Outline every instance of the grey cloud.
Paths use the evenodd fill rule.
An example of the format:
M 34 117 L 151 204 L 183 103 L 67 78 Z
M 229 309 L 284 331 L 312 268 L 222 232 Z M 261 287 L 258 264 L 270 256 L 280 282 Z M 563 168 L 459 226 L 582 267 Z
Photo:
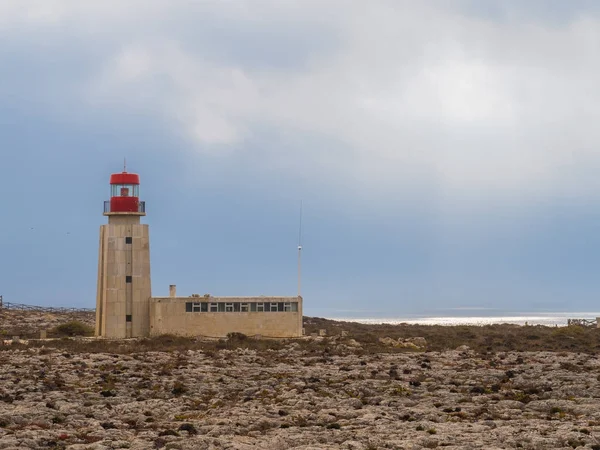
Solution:
M 600 39 L 596 6 L 577 1 L 567 12 L 563 4 L 502 2 L 502 8 L 481 8 L 481 2 L 311 1 L 168 2 L 160 0 L 120 2 L 80 2 L 49 0 L 45 2 L 5 3 L 0 29 L 14 39 L 42 40 L 66 35 L 80 43 L 104 43 L 93 73 L 66 74 L 77 78 L 74 91 L 64 94 L 77 97 L 81 108 L 105 108 L 124 113 L 137 110 L 153 113 L 202 151 L 235 155 L 258 144 L 262 130 L 273 130 L 285 147 L 262 150 L 264 166 L 302 168 L 315 171 L 319 177 L 347 179 L 378 193 L 396 195 L 411 186 L 431 185 L 442 203 L 455 208 L 455 197 L 481 202 L 481 193 L 494 197 L 523 197 L 567 191 L 577 196 L 599 186 L 588 174 L 590 167 L 600 167 L 598 122 L 600 98 L 595 87 L 600 65 L 596 57 Z M 83 47 L 67 45 L 57 51 L 74 52 L 85 62 Z

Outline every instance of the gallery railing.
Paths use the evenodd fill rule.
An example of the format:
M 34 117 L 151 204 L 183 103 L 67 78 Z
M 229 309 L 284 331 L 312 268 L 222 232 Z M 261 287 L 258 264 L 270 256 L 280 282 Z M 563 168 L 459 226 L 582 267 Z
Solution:
M 145 207 L 145 201 L 139 201 L 137 207 L 137 211 L 130 211 L 133 212 L 144 213 L 146 212 Z M 110 213 L 111 211 L 111 202 L 110 200 L 108 201 L 104 201 L 104 213 Z

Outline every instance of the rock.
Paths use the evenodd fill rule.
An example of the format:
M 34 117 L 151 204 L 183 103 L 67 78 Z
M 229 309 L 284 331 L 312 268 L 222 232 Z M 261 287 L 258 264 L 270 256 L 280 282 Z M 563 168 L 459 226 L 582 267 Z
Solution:
M 411 343 L 415 345 L 416 347 L 421 348 L 426 348 L 427 346 L 427 342 L 425 338 L 421 337 L 413 337 L 411 338 L 402 339 L 404 343 Z
M 398 346 L 398 341 L 397 341 L 392 338 L 388 337 L 381 337 L 377 340 L 381 343 L 385 345 L 392 346 Z
M 414 349 L 416 350 L 425 348 L 427 344 L 426 339 L 421 337 L 407 338 L 399 338 L 397 341 L 390 337 L 380 337 L 378 341 L 384 345 L 403 348 Z
M 347 441 L 343 442 L 341 447 L 344 449 L 353 450 L 364 450 L 367 448 L 366 445 L 360 442 L 352 440 Z
M 591 354 L 536 352 L 478 354 L 465 347 L 445 352 L 352 351 L 349 338 L 339 339 L 337 343 L 300 341 L 271 348 L 220 350 L 212 345 L 200 350 L 142 351 L 133 345 L 128 352 L 115 351 L 114 347 L 88 354 L 85 344 L 68 343 L 69 352 L 46 343 L 51 355 L 14 346 L 0 351 L 0 450 L 31 447 L 36 448 L 104 449 L 121 447 L 137 450 L 152 448 L 209 449 L 294 449 L 447 448 L 451 449 L 538 448 L 590 448 L 595 442 L 593 437 L 600 429 L 600 384 L 597 379 L 600 361 Z M 411 344 L 422 350 L 428 342 L 416 338 L 397 340 L 388 338 L 385 345 Z M 185 386 L 185 391 L 175 395 L 172 388 L 177 380 Z M 115 396 L 102 397 L 102 391 L 111 391 Z
M 11 436 L 5 436 L 0 439 L 0 449 L 8 449 L 12 447 L 14 447 L 18 448 L 19 446 L 19 441 L 15 438 Z

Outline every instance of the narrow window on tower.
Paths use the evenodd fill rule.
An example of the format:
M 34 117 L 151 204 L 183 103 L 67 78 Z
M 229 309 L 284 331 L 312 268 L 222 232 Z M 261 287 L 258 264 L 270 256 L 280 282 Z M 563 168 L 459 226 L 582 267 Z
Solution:
M 126 315 L 126 322 L 132 322 L 132 315 Z
M 126 283 L 131 283 L 132 281 L 132 277 L 131 275 L 127 275 L 126 278 Z
M 126 237 L 125 239 L 125 243 L 128 244 L 132 244 L 132 237 Z

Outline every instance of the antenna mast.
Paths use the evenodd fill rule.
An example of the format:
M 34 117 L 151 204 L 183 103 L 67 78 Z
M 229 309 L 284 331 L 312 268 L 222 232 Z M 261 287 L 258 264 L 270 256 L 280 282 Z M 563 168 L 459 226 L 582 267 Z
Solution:
M 298 297 L 302 296 L 301 295 L 301 262 L 302 240 L 302 200 L 300 203 L 300 214 L 299 225 L 298 248 Z

